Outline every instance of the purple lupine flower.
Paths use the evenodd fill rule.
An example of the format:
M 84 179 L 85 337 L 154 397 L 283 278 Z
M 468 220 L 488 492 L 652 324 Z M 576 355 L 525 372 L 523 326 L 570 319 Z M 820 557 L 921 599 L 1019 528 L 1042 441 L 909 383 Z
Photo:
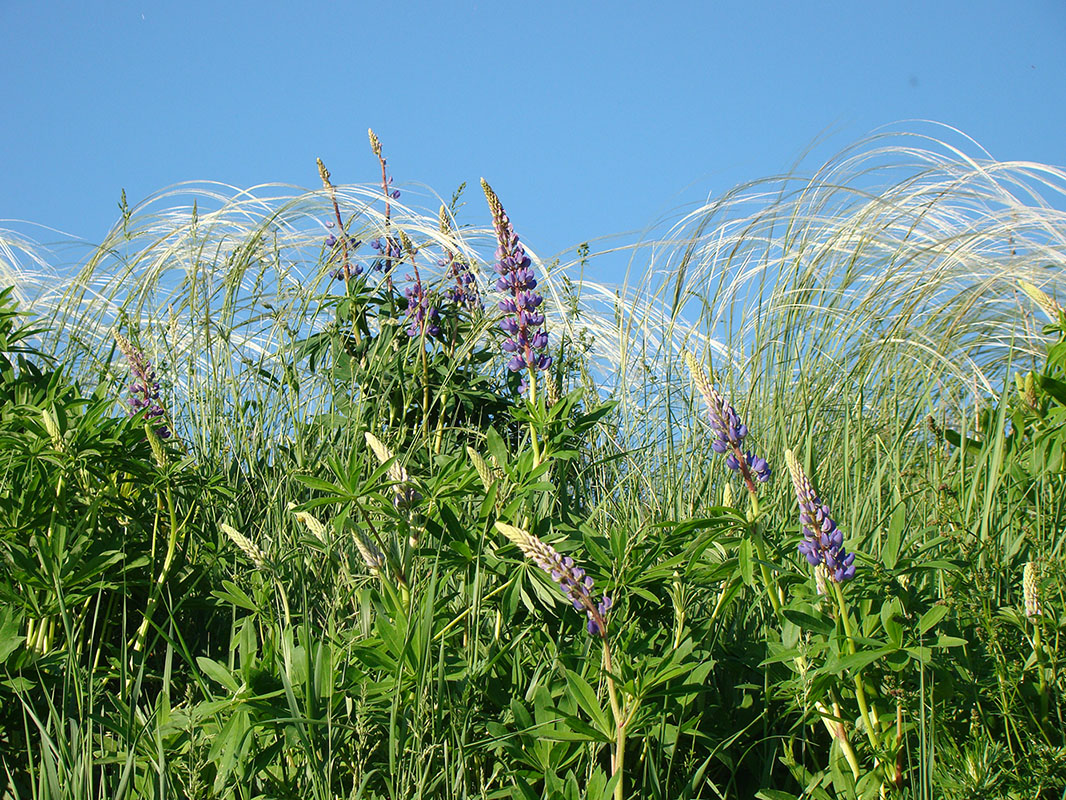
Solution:
M 702 367 L 692 354 L 685 351 L 685 360 L 697 389 L 703 397 L 708 409 L 708 420 L 717 437 L 711 446 L 715 452 L 726 456 L 725 463 L 730 470 L 741 473 L 750 492 L 756 492 L 755 481 L 766 483 L 773 473 L 767 462 L 750 450 L 744 451 L 741 446 L 748 433 L 748 428 L 741 420 L 735 409 L 712 385 Z
M 341 266 L 330 272 L 331 277 L 337 280 L 346 280 L 351 277 L 358 276 L 363 272 L 363 265 L 357 262 L 353 264 L 350 260 L 350 253 L 354 251 L 363 243 L 353 236 L 343 233 L 339 237 L 330 232 L 322 242 L 328 251 L 326 264 L 340 262 Z M 326 222 L 326 228 L 331 229 L 336 227 L 334 222 Z
M 404 290 L 408 302 L 406 316 L 411 321 L 406 333 L 412 338 L 421 336 L 436 337 L 440 335 L 439 312 L 426 291 L 417 270 L 414 277 L 407 275 L 407 279 L 414 282 Z
M 525 556 L 533 561 L 555 581 L 566 595 L 576 610 L 585 612 L 588 619 L 586 628 L 589 633 L 606 639 L 606 616 L 614 602 L 605 594 L 597 601 L 593 600 L 594 580 L 568 556 L 562 556 L 552 547 L 522 529 L 497 521 L 496 528 L 522 551 Z
M 409 255 L 415 276 L 407 275 L 406 280 L 414 282 L 405 291 L 407 302 L 406 317 L 411 321 L 406 333 L 410 337 L 436 337 L 440 335 L 439 312 L 431 297 L 427 292 L 420 275 L 416 261 L 417 249 L 406 234 L 400 231 L 400 240 L 403 247 Z
M 371 239 L 370 246 L 380 254 L 371 263 L 370 268 L 375 271 L 389 272 L 403 257 L 403 250 L 400 241 L 391 236 L 387 236 L 383 239 L 379 238 Z
M 750 450 L 743 453 L 744 460 L 748 468 L 755 476 L 758 481 L 763 482 L 769 481 L 771 474 L 771 470 L 767 462 Z M 731 452 L 726 457 L 725 462 L 728 468 L 734 471 L 740 471 L 740 463 L 737 458 L 735 452 Z
M 839 584 L 854 577 L 856 570 L 854 553 L 847 553 L 843 545 L 844 536 L 830 515 L 830 507 L 819 498 L 793 452 L 786 449 L 786 463 L 792 478 L 800 508 L 800 519 L 805 539 L 798 546 L 798 550 L 804 555 L 811 566 L 818 568 L 823 565 L 830 578 Z
M 134 416 L 141 411 L 145 411 L 145 418 L 162 423 L 155 426 L 156 435 L 161 439 L 168 439 L 172 434 L 167 422 L 166 413 L 160 401 L 159 383 L 151 363 L 140 349 L 136 347 L 121 333 L 115 331 L 114 338 L 127 361 L 134 379 L 128 388 L 129 394 L 127 400 L 130 416 Z
M 511 372 L 525 371 L 531 376 L 550 367 L 553 359 L 544 353 L 548 343 L 548 334 L 542 328 L 545 321 L 544 313 L 537 310 L 543 302 L 543 296 L 535 291 L 537 284 L 531 262 L 498 198 L 486 181 L 482 178 L 482 186 L 492 213 L 497 243 L 495 269 L 499 276 L 496 287 L 511 296 L 499 302 L 499 309 L 508 315 L 498 325 L 508 335 L 501 346 L 504 353 L 511 356 L 507 365 Z

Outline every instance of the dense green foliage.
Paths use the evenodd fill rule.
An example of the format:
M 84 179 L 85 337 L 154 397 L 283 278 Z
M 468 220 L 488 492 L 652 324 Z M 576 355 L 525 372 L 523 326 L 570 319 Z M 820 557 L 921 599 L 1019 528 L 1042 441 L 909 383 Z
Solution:
M 1066 507 L 1066 316 L 1052 297 L 1027 284 L 1066 228 L 1023 219 L 1009 245 L 1009 270 L 962 285 L 974 268 L 960 253 L 994 261 L 972 235 L 942 229 L 909 251 L 935 213 L 928 185 L 903 197 L 899 183 L 869 203 L 799 212 L 828 180 L 807 183 L 782 234 L 760 212 L 710 233 L 717 205 L 683 236 L 660 303 L 620 296 L 614 327 L 587 325 L 594 287 L 539 271 L 553 363 L 547 370 L 507 370 L 493 277 L 455 222 L 459 193 L 431 220 L 396 205 L 388 185 L 345 198 L 324 170 L 316 211 L 333 225 L 302 280 L 294 276 L 302 239 L 281 210 L 237 236 L 228 217 L 198 212 L 162 238 L 151 220 L 130 214 L 65 293 L 38 301 L 34 318 L 0 295 L 0 797 L 387 798 L 1059 798 L 1066 783 L 1066 600 L 1062 588 Z M 791 450 L 856 554 L 855 578 L 837 583 L 796 552 L 804 534 L 784 452 Z M 699 377 L 681 366 L 687 350 L 733 402 L 774 474 L 768 483 L 741 481 L 712 447 L 717 433 Z M 131 371 L 111 333 L 123 333 L 155 366 L 162 417 L 124 413 Z M 486 306 L 452 299 L 458 262 L 476 272 Z M 961 227 L 1000 236 L 1006 212 L 977 219 L 954 208 Z M 415 315 L 415 284 L 440 312 L 438 333 Z M 379 240 L 377 263 L 355 264 L 359 237 Z M 592 577 L 593 589 L 559 588 L 578 567 Z M 1042 330 L 1027 323 L 1034 309 L 1051 320 Z

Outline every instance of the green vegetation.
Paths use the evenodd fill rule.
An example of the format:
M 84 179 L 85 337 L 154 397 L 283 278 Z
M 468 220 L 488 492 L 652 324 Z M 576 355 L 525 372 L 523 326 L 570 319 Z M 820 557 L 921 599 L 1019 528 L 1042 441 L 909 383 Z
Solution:
M 374 134 L 381 184 L 338 187 L 320 161 L 321 190 L 292 196 L 199 190 L 193 207 L 127 208 L 109 238 L 72 273 L 50 273 L 40 251 L 10 234 L 0 240 L 0 542 L 0 796 L 15 798 L 870 798 L 1062 798 L 1065 783 L 1066 313 L 1062 312 L 1066 174 L 1044 166 L 976 161 L 933 141 L 866 141 L 805 180 L 795 176 L 740 188 L 690 214 L 657 239 L 545 264 L 527 253 L 499 198 L 483 183 L 489 210 L 462 190 L 430 212 L 400 202 Z M 625 251 L 636 279 L 611 288 L 585 279 L 590 263 Z

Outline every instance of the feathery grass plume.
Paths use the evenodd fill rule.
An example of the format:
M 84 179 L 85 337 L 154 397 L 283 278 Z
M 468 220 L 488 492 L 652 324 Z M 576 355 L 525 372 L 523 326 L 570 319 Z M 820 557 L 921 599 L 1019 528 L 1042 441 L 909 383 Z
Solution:
M 1061 315 L 1064 311 L 1063 307 L 1053 298 L 1034 285 L 1024 280 L 1019 280 L 1018 285 L 1029 297 L 1044 313 L 1052 323 L 1057 323 Z
M 570 600 L 576 610 L 584 610 L 588 618 L 587 629 L 590 634 L 606 638 L 606 615 L 612 605 L 612 599 L 604 593 L 598 602 L 593 601 L 592 591 L 594 586 L 593 579 L 568 556 L 562 556 L 553 548 L 527 532 L 512 525 L 497 521 L 494 526 L 522 551 L 525 556 L 533 561 L 555 581 Z
M 800 519 L 805 539 L 798 545 L 798 549 L 807 559 L 810 565 L 816 568 L 824 564 L 830 578 L 838 583 L 853 579 L 856 570 L 854 553 L 847 553 L 843 545 L 843 535 L 830 515 L 830 507 L 819 498 L 794 453 L 786 448 L 785 454 L 786 462 L 792 479 L 800 509 Z
M 220 526 L 223 531 L 246 556 L 252 561 L 256 568 L 261 570 L 265 568 L 267 559 L 262 550 L 253 542 L 230 525 L 224 523 Z
M 394 503 L 397 508 L 407 508 L 421 500 L 421 494 L 413 487 L 409 485 L 410 480 L 406 469 L 400 465 L 386 445 L 370 432 L 365 432 L 365 439 L 381 465 L 390 462 L 386 472 L 393 483 Z
M 508 315 L 498 325 L 508 336 L 501 345 L 503 352 L 511 356 L 506 367 L 513 372 L 526 371 L 520 390 L 523 394 L 529 386 L 535 386 L 536 372 L 549 369 L 553 359 L 544 353 L 548 344 L 548 334 L 543 328 L 546 316 L 537 310 L 543 302 L 543 296 L 535 291 L 537 284 L 531 261 L 519 239 L 498 197 L 483 178 L 481 182 L 492 216 L 497 243 L 495 270 L 499 276 L 496 287 L 511 296 L 499 302 L 499 309 Z
M 114 331 L 114 338 L 127 361 L 134 379 L 128 388 L 129 394 L 127 401 L 130 415 L 134 416 L 144 410 L 146 420 L 154 421 L 153 430 L 160 439 L 167 439 L 172 435 L 167 416 L 160 399 L 159 383 L 152 365 L 141 350 L 133 345 L 122 333 Z
M 708 412 L 708 419 L 717 437 L 711 446 L 714 451 L 726 456 L 725 463 L 730 470 L 741 474 L 750 492 L 756 492 L 755 480 L 764 483 L 770 480 L 771 470 L 765 459 L 758 456 L 752 451 L 743 452 L 741 445 L 748 432 L 747 426 L 743 423 L 732 405 L 714 388 L 702 366 L 687 349 L 684 358 L 695 386 L 704 399 Z
M 1024 609 L 1026 617 L 1030 619 L 1043 615 L 1043 611 L 1039 596 L 1039 589 L 1038 585 L 1039 575 L 1038 564 L 1033 561 L 1027 561 L 1023 567 L 1022 582 Z
M 302 511 L 296 511 L 296 503 L 290 502 L 286 507 L 292 512 L 295 519 L 306 527 L 312 535 L 324 544 L 328 544 L 327 531 L 326 526 L 320 521 L 308 512 Z

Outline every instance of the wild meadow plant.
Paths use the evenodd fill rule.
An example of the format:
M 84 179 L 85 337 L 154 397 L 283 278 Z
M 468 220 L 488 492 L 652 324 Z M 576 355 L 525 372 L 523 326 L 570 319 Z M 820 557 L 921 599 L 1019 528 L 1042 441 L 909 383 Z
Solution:
M 366 187 L 338 185 L 320 161 L 321 190 L 295 196 L 201 192 L 193 209 L 123 208 L 121 224 L 62 290 L 38 295 L 34 328 L 0 301 L 0 794 L 22 797 L 285 797 L 688 798 L 1059 797 L 1066 770 L 1062 617 L 1066 379 L 1060 264 L 1066 224 L 1054 205 L 1023 205 L 1024 186 L 1061 194 L 1066 176 L 1052 168 L 964 161 L 913 143 L 848 152 L 809 178 L 737 189 L 628 253 L 645 278 L 617 289 L 574 276 L 602 254 L 582 247 L 568 264 L 538 259 L 487 184 L 483 227 L 465 224 L 462 190 L 422 212 L 392 181 L 380 139 L 369 134 L 381 179 Z

